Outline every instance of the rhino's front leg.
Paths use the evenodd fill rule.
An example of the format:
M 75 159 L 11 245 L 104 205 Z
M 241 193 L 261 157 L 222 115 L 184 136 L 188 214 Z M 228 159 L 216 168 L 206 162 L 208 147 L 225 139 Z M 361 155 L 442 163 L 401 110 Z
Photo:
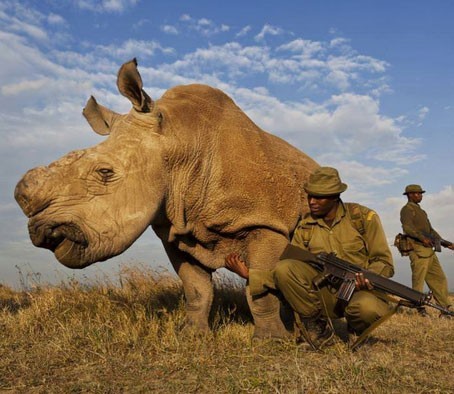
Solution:
M 186 320 L 187 324 L 195 329 L 203 332 L 209 330 L 208 320 L 214 293 L 212 279 L 212 274 L 213 270 L 199 265 L 197 261 L 188 254 L 181 251 L 173 244 L 166 241 L 169 237 L 169 227 L 165 226 L 153 226 L 154 231 L 160 237 L 169 259 L 178 275 L 182 281 L 185 296 L 186 306 Z
M 209 330 L 208 321 L 210 311 L 213 299 L 213 295 L 212 270 L 201 266 L 189 255 L 179 250 L 169 243 L 163 242 L 167 254 L 175 270 L 182 281 L 186 304 L 186 321 L 189 326 L 197 330 L 204 331 Z
M 209 331 L 208 320 L 213 299 L 213 291 L 212 274 L 210 270 L 199 265 L 186 262 L 182 262 L 178 264 L 174 264 L 177 273 L 182 280 L 186 302 L 187 323 L 196 329 L 202 331 Z
M 246 293 L 250 309 L 253 316 L 255 325 L 254 334 L 254 338 L 284 338 L 290 335 L 283 323 L 280 316 L 280 302 L 276 295 L 269 293 L 259 297 L 250 297 L 249 288 L 247 288 Z M 250 268 L 265 270 L 274 268 L 278 260 L 288 241 L 283 235 L 266 230 L 261 230 L 260 234 L 254 238 L 258 241 L 251 240 L 248 247 L 249 264 Z

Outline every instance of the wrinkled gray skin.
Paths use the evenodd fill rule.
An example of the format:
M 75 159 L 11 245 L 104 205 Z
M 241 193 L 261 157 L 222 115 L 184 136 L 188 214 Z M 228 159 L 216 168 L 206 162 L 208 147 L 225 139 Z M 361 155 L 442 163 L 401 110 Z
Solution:
M 265 269 L 274 267 L 300 216 L 305 212 L 307 204 L 302 186 L 317 164 L 304 154 L 281 139 L 260 129 L 222 91 L 203 85 L 178 86 L 168 90 L 156 103 L 145 93 L 135 59 L 120 67 L 117 83 L 120 93 L 129 99 L 133 107 L 127 115 L 120 115 L 100 105 L 91 97 L 82 112 L 96 133 L 108 136 L 102 143 L 84 150 L 74 151 L 45 167 L 34 168 L 26 173 L 16 187 L 15 198 L 29 219 L 29 232 L 33 245 L 50 249 L 61 264 L 71 268 L 82 268 L 122 253 L 151 225 L 161 240 L 171 262 L 183 283 L 186 301 L 188 323 L 196 329 L 207 330 L 209 313 L 213 296 L 212 273 L 224 265 L 224 257 L 233 251 L 241 253 L 251 267 Z M 281 337 L 287 334 L 279 317 L 279 301 L 273 294 L 256 299 L 247 298 L 254 318 L 256 337 Z

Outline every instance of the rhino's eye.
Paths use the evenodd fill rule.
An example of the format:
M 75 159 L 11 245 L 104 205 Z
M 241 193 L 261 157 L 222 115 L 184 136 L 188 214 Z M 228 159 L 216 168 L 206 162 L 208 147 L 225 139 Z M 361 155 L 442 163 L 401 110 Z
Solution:
M 97 170 L 97 172 L 100 176 L 103 182 L 106 182 L 110 180 L 114 177 L 115 174 L 113 170 L 108 168 L 101 168 Z

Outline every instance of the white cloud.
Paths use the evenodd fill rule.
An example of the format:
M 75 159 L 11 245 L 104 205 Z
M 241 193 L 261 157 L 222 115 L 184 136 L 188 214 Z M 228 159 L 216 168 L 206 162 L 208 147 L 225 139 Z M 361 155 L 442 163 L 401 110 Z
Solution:
M 177 35 L 179 33 L 177 28 L 175 26 L 169 25 L 164 25 L 161 27 L 161 31 L 168 34 Z
M 0 49 L 2 65 L 0 68 L 0 86 L 4 86 L 25 79 L 32 79 L 38 76 L 40 79 L 44 75 L 62 72 L 64 73 L 65 68 L 53 62 L 41 51 L 35 47 L 30 45 L 26 39 L 17 35 L 0 31 Z
M 266 35 L 270 35 L 275 36 L 279 35 L 283 33 L 283 31 L 281 28 L 277 27 L 267 24 L 265 24 L 259 34 L 258 34 L 254 37 L 256 41 L 260 41 L 264 40 Z
M 28 94 L 33 94 L 33 91 L 42 89 L 45 86 L 51 81 L 48 77 L 35 80 L 23 80 L 18 83 L 11 84 L 5 85 L 1 87 L 1 91 L 2 95 L 7 96 L 15 95 L 24 91 L 28 92 Z
M 350 41 L 350 40 L 347 39 L 342 37 L 336 37 L 329 42 L 330 47 L 341 47 L 345 45 L 349 45 Z M 334 31 L 331 31 L 332 34 L 335 34 Z
M 47 18 L 47 21 L 52 25 L 62 25 L 62 26 L 66 25 L 66 21 L 65 20 L 62 16 L 52 13 L 50 13 Z
M 426 117 L 429 112 L 430 111 L 428 107 L 424 106 L 425 107 L 420 108 L 418 112 L 418 119 L 422 122 Z
M 377 160 L 393 162 L 400 165 L 408 165 L 423 160 L 428 156 L 422 153 L 416 153 L 417 149 L 421 146 L 422 140 L 419 138 L 407 138 L 401 136 L 393 140 L 395 145 L 388 144 L 392 147 L 389 149 L 383 149 L 380 151 L 376 152 L 375 157 Z
M 1 19 L 7 22 L 9 20 L 19 20 L 35 25 L 39 25 L 42 21 L 46 19 L 46 16 L 41 12 L 32 7 L 17 1 L 6 1 L 1 3 L 1 8 L 4 12 L 0 14 L 0 19 Z
M 355 78 L 355 74 L 350 73 L 346 73 L 346 72 L 339 69 L 331 69 L 326 76 L 326 81 L 333 85 L 334 86 L 342 90 L 347 90 L 350 86 L 350 80 L 351 78 Z
M 124 9 L 134 5 L 137 4 L 138 0 L 103 0 L 102 2 L 102 6 L 108 11 L 120 12 L 124 10 Z
M 378 188 L 384 185 L 388 185 L 393 183 L 404 175 L 408 173 L 408 171 L 404 169 L 396 167 L 392 168 L 383 167 L 374 165 L 375 166 L 366 165 L 354 160 L 352 161 L 347 161 L 333 162 L 330 164 L 339 169 L 341 173 L 348 174 L 349 179 L 353 180 L 355 184 L 362 185 L 366 188 L 371 188 L 369 187 Z M 329 162 L 328 157 L 326 162 Z
M 138 0 L 100 0 L 102 1 L 96 0 L 78 0 L 74 3 L 80 8 L 95 12 L 113 12 L 120 13 L 124 11 L 125 9 L 130 8 L 134 6 L 138 3 Z
M 49 37 L 46 31 L 42 28 L 36 25 L 25 22 L 20 20 L 16 18 L 12 18 L 9 22 L 8 30 L 15 32 L 23 33 L 29 36 L 34 39 L 42 41 L 47 41 Z
M 317 55 L 321 52 L 325 52 L 325 46 L 321 42 L 317 42 L 309 40 L 299 38 L 292 41 L 282 45 L 277 48 L 278 51 L 283 50 L 292 52 L 297 53 L 299 58 L 311 58 Z
M 383 77 L 378 77 L 375 81 L 362 74 L 381 73 L 386 70 L 387 63 L 369 57 L 356 55 L 349 57 L 328 52 L 328 46 L 324 43 L 298 39 L 279 46 L 275 49 L 264 45 L 244 46 L 238 42 L 231 42 L 220 45 L 212 45 L 208 47 L 198 49 L 184 56 L 182 60 L 177 61 L 173 66 L 176 72 L 188 72 L 194 75 L 202 75 L 208 72 L 221 74 L 233 79 L 243 76 L 256 77 L 260 75 L 267 77 L 270 82 L 281 84 L 293 84 L 297 83 L 296 87 L 305 88 L 323 89 L 334 88 L 344 90 L 351 88 L 353 84 L 362 88 L 368 88 L 376 97 L 381 93 L 389 90 Z M 364 83 L 365 79 L 368 83 Z
M 206 75 L 210 74 L 214 75 L 218 74 L 223 75 L 228 79 L 234 79 L 241 75 L 250 75 L 253 73 L 262 73 L 266 71 L 266 65 L 269 59 L 267 48 L 256 47 L 242 47 L 239 43 L 233 42 L 218 46 L 211 46 L 204 48 L 200 48 L 191 53 L 184 55 L 182 59 L 166 66 L 174 72 L 197 78 L 204 79 Z
M 60 15 L 50 12 L 46 14 L 19 2 L 5 2 L 3 5 L 4 12 L 0 12 L 0 27 L 4 33 L 9 32 L 16 33 L 24 36 L 31 40 L 40 43 L 44 43 L 48 44 L 50 39 L 48 28 L 50 27 L 54 29 L 52 32 L 52 39 L 54 43 L 66 37 L 58 29 L 67 28 L 67 21 Z
M 169 47 L 162 47 L 157 41 L 131 40 L 124 41 L 121 45 L 110 44 L 112 45 L 99 45 L 95 47 L 101 54 L 105 54 L 114 57 L 123 61 L 129 60 L 130 58 L 137 57 L 145 58 L 148 57 L 152 57 L 156 51 L 160 51 L 161 53 L 170 54 L 174 54 L 174 49 Z
M 231 28 L 225 24 L 218 25 L 211 20 L 206 18 L 195 19 L 191 17 L 191 16 L 187 14 L 183 14 L 180 18 L 180 22 L 182 22 L 185 24 L 183 26 L 189 29 L 197 32 L 203 36 L 208 37 L 220 33 L 228 32 Z
M 251 27 L 252 26 L 248 25 L 244 27 L 236 34 L 236 37 L 243 37 L 247 35 L 247 33 L 251 31 Z
M 200 18 L 196 23 L 198 26 L 203 27 L 209 27 L 213 25 L 212 21 L 206 18 Z
M 370 91 L 370 95 L 376 98 L 377 98 L 385 94 L 388 94 L 393 93 L 393 89 L 386 83 L 386 81 L 381 78 L 380 78 L 378 82 L 378 86 L 377 87 L 373 87 Z
M 359 78 L 359 72 L 364 71 L 372 73 L 381 73 L 385 71 L 388 65 L 386 62 L 378 60 L 368 56 L 350 55 L 352 56 L 343 56 L 329 55 L 326 62 L 326 67 L 328 71 L 327 79 L 334 85 L 344 90 L 350 87 L 351 82 Z
M 348 94 L 336 95 L 321 103 L 307 101 L 303 103 L 291 102 L 283 102 L 274 97 L 270 97 L 267 92 L 252 91 L 242 88 L 235 91 L 235 95 L 237 99 L 253 119 L 260 120 L 260 126 L 272 132 L 278 132 L 286 139 L 303 150 L 312 152 L 316 155 L 321 155 L 323 151 L 328 156 L 352 160 L 356 156 L 398 164 L 409 163 L 423 157 L 414 153 L 415 149 L 419 146 L 420 140 L 403 136 L 401 127 L 394 119 L 380 114 L 379 102 L 371 97 L 362 95 Z

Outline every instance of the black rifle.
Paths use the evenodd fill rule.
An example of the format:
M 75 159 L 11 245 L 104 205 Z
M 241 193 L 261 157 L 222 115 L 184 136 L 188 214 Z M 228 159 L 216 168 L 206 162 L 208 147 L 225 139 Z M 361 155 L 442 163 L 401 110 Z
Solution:
M 427 306 L 437 309 L 447 315 L 454 316 L 454 312 L 431 302 L 432 296 L 430 292 L 425 294 L 397 282 L 372 272 L 359 266 L 336 257 L 334 253 L 320 253 L 316 255 L 298 247 L 289 244 L 282 254 L 281 259 L 291 258 L 299 260 L 310 264 L 322 273 L 314 281 L 314 286 L 319 287 L 327 282 L 335 285 L 339 285 L 339 290 L 336 297 L 347 302 L 350 300 L 355 289 L 356 277 L 356 273 L 362 273 L 364 277 L 373 285 L 374 289 L 386 293 L 396 296 L 400 298 L 399 304 L 409 307 L 417 308 Z
M 423 235 L 428 238 L 429 238 L 433 245 L 434 251 L 439 252 L 441 252 L 441 247 L 450 247 L 452 244 L 452 242 L 448 241 L 438 237 L 433 236 L 429 234 L 423 233 Z

